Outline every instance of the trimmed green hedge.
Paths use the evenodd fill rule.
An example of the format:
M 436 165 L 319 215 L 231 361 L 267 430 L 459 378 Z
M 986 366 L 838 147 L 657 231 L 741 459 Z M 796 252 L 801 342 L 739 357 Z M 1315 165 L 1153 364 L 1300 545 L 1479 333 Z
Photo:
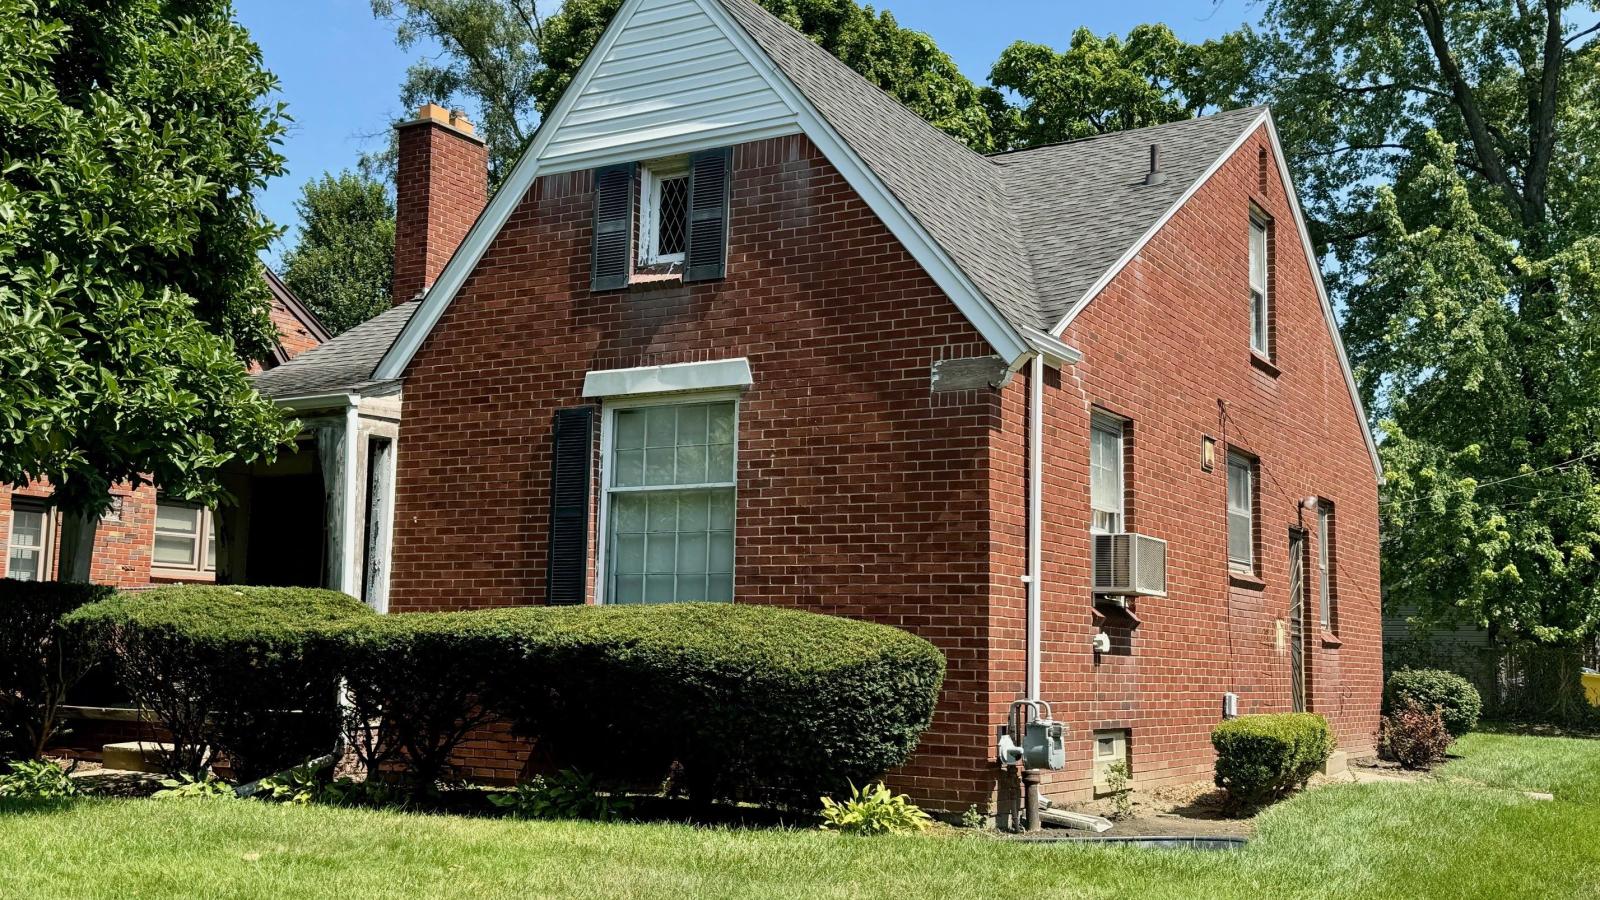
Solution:
M 571 765 L 616 780 L 654 787 L 670 777 L 674 786 L 700 798 L 768 799 L 813 804 L 818 796 L 867 782 L 908 759 L 929 723 L 946 668 L 943 656 L 930 643 L 905 631 L 871 623 L 772 607 L 737 604 L 669 604 L 654 606 L 524 608 L 460 614 L 481 633 L 500 632 L 516 653 L 490 696 L 556 765 Z
M 153 712 L 172 735 L 174 750 L 165 763 L 172 774 L 203 772 L 217 751 L 224 753 L 238 778 L 248 780 L 285 769 L 331 749 L 338 734 L 338 659 L 327 625 L 377 617 L 368 607 L 343 593 L 315 589 L 220 586 L 177 586 L 119 594 L 78 610 L 63 620 L 112 652 L 118 676 L 139 705 Z
M 774 799 L 812 804 L 817 796 L 872 779 L 907 759 L 929 723 L 944 671 L 944 657 L 925 640 L 886 626 L 778 608 L 732 604 L 675 604 L 621 607 L 533 607 L 469 612 L 388 616 L 343 626 L 336 634 L 352 704 L 347 734 L 371 769 L 399 761 L 419 791 L 443 774 L 450 754 L 470 728 L 507 717 L 519 733 L 537 741 L 537 758 L 551 767 L 575 767 L 617 785 L 657 788 L 664 782 L 700 798 Z
M 93 665 L 97 649 L 61 624 L 62 617 L 84 605 L 103 600 L 114 593 L 111 588 L 89 584 L 0 579 L 0 758 L 33 759 L 39 755 L 61 726 L 59 711 L 71 689 Z
M 665 782 L 694 796 L 815 803 L 816 797 L 869 781 L 907 760 L 930 721 L 944 673 L 944 657 L 925 640 L 887 626 L 779 608 L 733 604 L 681 604 L 621 607 L 529 607 L 485 611 L 377 616 L 341 593 L 292 589 L 214 587 L 165 589 L 115 597 L 74 614 L 73 621 L 111 647 L 122 679 L 179 739 L 173 771 L 199 771 L 207 763 L 206 746 L 225 752 L 242 779 L 281 769 L 327 749 L 339 711 L 331 685 L 344 678 L 348 701 L 342 720 L 348 742 L 373 774 L 401 771 L 414 792 L 426 792 L 447 775 L 453 752 L 472 730 L 502 718 L 536 742 L 538 764 L 579 769 L 619 786 L 658 788 Z
M 1445 727 L 1453 738 L 1471 731 L 1475 727 L 1482 712 L 1482 699 L 1476 687 L 1461 675 L 1441 669 L 1403 669 L 1390 675 L 1386 682 L 1383 697 L 1383 711 L 1385 715 L 1393 715 L 1410 705 L 1425 711 L 1438 709 Z
M 1273 801 L 1303 786 L 1310 777 L 1321 769 L 1335 747 L 1335 741 L 1326 720 L 1318 715 L 1306 713 L 1286 713 L 1245 716 L 1222 722 L 1213 729 L 1211 737 L 1216 753 L 1215 784 L 1228 792 L 1230 799 L 1236 806 L 1253 807 Z

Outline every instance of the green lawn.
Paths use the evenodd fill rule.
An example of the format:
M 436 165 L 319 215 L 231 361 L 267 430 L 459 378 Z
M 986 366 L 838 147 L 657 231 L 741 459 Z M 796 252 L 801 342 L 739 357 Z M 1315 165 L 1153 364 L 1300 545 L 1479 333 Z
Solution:
M 1279 805 L 1261 816 L 1258 837 L 1244 851 L 1229 853 L 1022 845 L 964 835 L 863 839 L 816 832 L 713 830 L 664 825 L 534 823 L 241 802 L 96 800 L 50 810 L 0 806 L 0 897 L 472 897 L 850 897 L 995 897 L 999 888 L 1051 897 L 1396 897 L 1600 897 L 1600 741 L 1484 734 L 1468 736 L 1455 749 L 1463 756 L 1423 783 L 1326 786 Z M 1528 800 L 1523 790 L 1554 791 L 1555 801 Z

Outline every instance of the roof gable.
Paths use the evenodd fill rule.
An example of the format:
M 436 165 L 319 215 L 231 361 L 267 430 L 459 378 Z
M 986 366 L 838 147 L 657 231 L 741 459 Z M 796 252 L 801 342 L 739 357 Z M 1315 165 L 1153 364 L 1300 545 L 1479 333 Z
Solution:
M 560 123 L 541 138 L 540 169 L 543 174 L 667 154 L 679 145 L 694 147 L 742 142 L 773 133 L 791 133 L 798 130 L 794 109 L 696 0 L 642 0 L 618 15 L 619 24 L 605 53 L 595 52 L 596 64 L 562 99 L 565 109 L 551 117 Z

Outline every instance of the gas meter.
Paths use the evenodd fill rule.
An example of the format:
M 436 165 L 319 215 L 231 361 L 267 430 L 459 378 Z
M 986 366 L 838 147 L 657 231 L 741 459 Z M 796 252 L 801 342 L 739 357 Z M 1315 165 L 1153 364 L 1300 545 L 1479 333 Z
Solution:
M 1065 752 L 1064 745 L 1065 725 L 1050 718 L 1050 706 L 1043 701 L 1021 700 L 1012 704 L 1009 726 L 999 739 L 997 751 L 1000 763 L 1006 766 L 1020 765 L 1025 769 L 1039 769 L 1058 770 L 1065 768 Z M 1031 710 L 1032 718 L 1027 717 Z

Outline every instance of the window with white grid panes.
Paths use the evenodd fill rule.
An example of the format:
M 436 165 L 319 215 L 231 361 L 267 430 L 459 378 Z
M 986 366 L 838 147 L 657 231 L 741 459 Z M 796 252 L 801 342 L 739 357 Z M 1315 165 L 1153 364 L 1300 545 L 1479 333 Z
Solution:
M 617 408 L 610 411 L 608 451 L 604 477 L 606 501 L 604 602 L 619 604 L 733 600 L 736 404 L 732 399 Z
M 687 239 L 689 172 L 686 158 L 645 163 L 641 168 L 640 194 L 639 264 L 645 266 L 684 262 Z

